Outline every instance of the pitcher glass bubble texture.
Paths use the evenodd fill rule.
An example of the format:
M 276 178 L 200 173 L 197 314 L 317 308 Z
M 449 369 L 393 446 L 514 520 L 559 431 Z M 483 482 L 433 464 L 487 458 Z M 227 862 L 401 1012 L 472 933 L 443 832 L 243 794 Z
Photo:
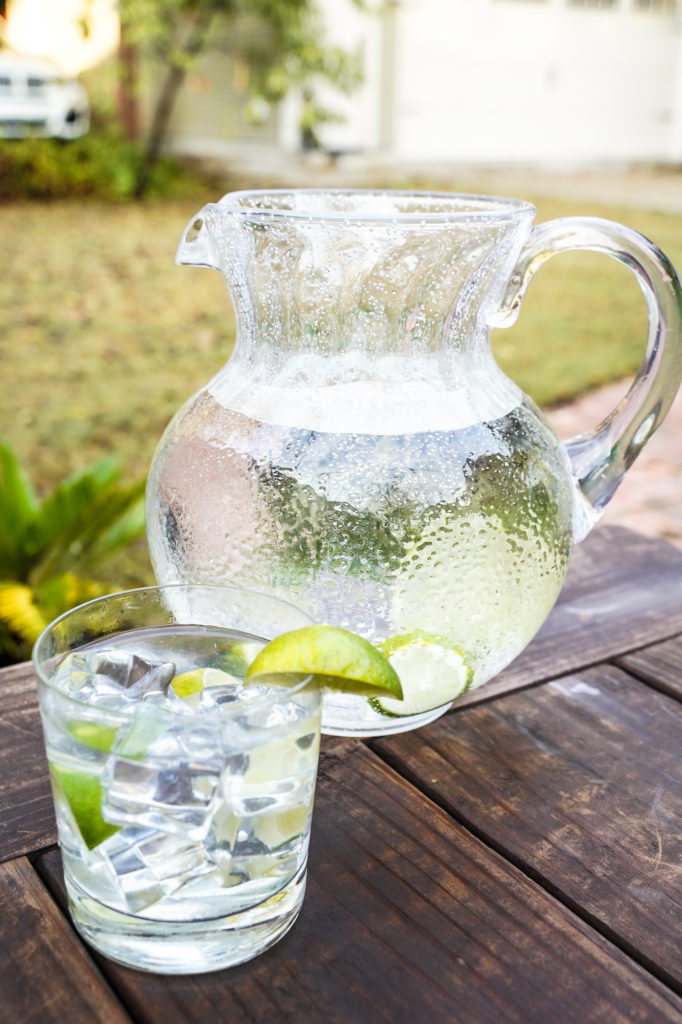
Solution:
M 471 670 L 467 685 L 480 687 L 518 655 L 546 619 L 560 591 L 572 549 L 593 527 L 625 472 L 666 414 L 682 377 L 681 292 L 676 270 L 656 247 L 628 227 L 592 218 L 567 218 L 533 226 L 535 208 L 523 201 L 496 197 L 385 191 L 276 190 L 232 193 L 202 209 L 189 225 L 178 248 L 177 262 L 216 268 L 225 276 L 238 321 L 236 347 L 227 365 L 178 412 L 161 441 L 151 467 L 147 503 L 148 538 L 155 571 L 161 582 L 246 582 L 301 605 L 316 620 L 347 628 L 380 645 L 414 644 L 427 654 L 454 651 Z M 625 400 L 594 431 L 561 444 L 540 411 L 495 364 L 488 333 L 515 321 L 529 280 L 546 259 L 569 248 L 602 252 L 629 266 L 641 286 L 649 314 L 649 332 L 641 368 Z M 323 732 L 354 735 L 384 734 L 425 724 L 447 710 L 448 702 L 429 707 L 429 673 L 438 673 L 439 658 L 424 656 L 424 702 L 389 708 L 350 694 L 324 697 Z
M 250 959 L 277 941 L 294 923 L 304 897 L 308 846 L 319 747 L 321 698 L 310 677 L 295 687 L 242 684 L 247 666 L 268 639 L 311 623 L 306 614 L 274 597 L 238 588 L 181 586 L 138 590 L 102 598 L 68 612 L 45 630 L 34 647 L 34 662 L 70 912 L 76 928 L 93 947 L 114 960 L 139 969 L 169 974 L 211 971 Z

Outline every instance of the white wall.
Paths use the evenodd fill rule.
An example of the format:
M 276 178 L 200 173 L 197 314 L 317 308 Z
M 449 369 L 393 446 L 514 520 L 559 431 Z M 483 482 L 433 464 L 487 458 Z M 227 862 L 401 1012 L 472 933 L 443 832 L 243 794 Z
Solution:
M 392 69 L 385 66 L 391 51 L 380 43 L 388 22 L 376 15 L 342 15 L 349 9 L 348 0 L 324 0 L 332 36 L 344 44 L 363 36 L 369 71 L 363 92 L 346 104 L 348 123 L 323 132 L 328 148 L 376 150 L 382 147 L 379 125 L 388 123 L 382 105 L 391 102 L 389 154 L 403 160 L 535 163 L 567 167 L 598 163 L 679 160 L 682 155 L 682 89 L 680 25 L 676 14 L 634 9 L 635 0 L 617 0 L 613 8 L 570 6 L 567 0 L 399 0 L 393 7 L 395 42 Z M 394 78 L 390 90 L 385 85 L 389 74 Z
M 382 94 L 381 84 L 382 64 L 382 21 L 377 12 L 383 0 L 367 0 L 364 11 L 348 0 L 320 0 L 318 5 L 324 19 L 325 39 L 329 46 L 339 47 L 351 54 L 359 55 L 363 69 L 363 82 L 351 94 L 346 95 L 321 80 L 314 84 L 315 99 L 318 104 L 340 115 L 344 120 L 329 123 L 321 127 L 319 134 L 326 150 L 332 152 L 364 152 L 377 150 L 380 133 Z M 300 100 L 293 94 L 282 104 L 280 142 L 290 152 L 296 152 L 300 145 Z

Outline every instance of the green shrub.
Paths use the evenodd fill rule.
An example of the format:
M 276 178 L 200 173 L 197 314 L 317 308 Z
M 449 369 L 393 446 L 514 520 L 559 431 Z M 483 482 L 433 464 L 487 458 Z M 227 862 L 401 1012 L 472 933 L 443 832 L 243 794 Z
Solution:
M 123 487 L 118 483 L 119 473 L 113 460 L 105 459 L 90 469 L 69 479 L 40 502 L 10 447 L 0 445 L 0 635 L 0 665 L 27 659 L 37 636 L 52 619 L 78 604 L 116 589 L 98 579 L 98 568 L 116 553 L 124 549 L 144 532 L 144 479 Z
M 118 201 L 130 198 L 134 195 L 141 155 L 139 146 L 122 138 L 112 131 L 99 129 L 69 143 L 33 137 L 19 140 L 0 140 L 0 203 L 22 198 L 53 199 L 76 197 L 90 197 Z M 198 190 L 198 179 L 177 160 L 166 158 L 160 161 L 152 171 L 146 196 L 152 198 L 181 196 Z

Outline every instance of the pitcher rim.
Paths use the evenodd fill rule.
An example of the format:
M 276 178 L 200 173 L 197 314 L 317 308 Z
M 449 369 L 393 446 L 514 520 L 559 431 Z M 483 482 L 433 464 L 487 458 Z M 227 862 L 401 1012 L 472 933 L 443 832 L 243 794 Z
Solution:
M 361 188 L 280 187 L 272 188 L 238 190 L 227 193 L 215 205 L 229 212 L 248 218 L 258 217 L 269 220 L 326 221 L 361 224 L 366 223 L 384 224 L 399 223 L 451 223 L 476 221 L 491 222 L 516 219 L 525 214 L 535 215 L 536 207 L 526 200 L 487 194 L 428 190 Z M 452 208 L 438 211 L 412 210 L 373 211 L 369 209 L 338 209 L 310 206 L 293 209 L 259 205 L 258 200 L 282 198 L 286 196 L 311 197 L 347 197 L 351 199 L 376 197 L 417 200 L 435 200 L 452 203 Z M 251 203 L 240 205 L 240 201 L 251 199 Z

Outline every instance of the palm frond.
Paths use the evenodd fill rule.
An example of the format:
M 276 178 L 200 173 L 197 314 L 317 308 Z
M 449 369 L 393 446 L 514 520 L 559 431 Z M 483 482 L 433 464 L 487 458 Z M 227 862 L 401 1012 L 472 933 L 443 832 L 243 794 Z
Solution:
M 0 445 L 0 665 L 30 657 L 31 647 L 42 630 L 54 618 L 73 607 L 117 588 L 93 579 L 98 567 L 112 555 L 144 533 L 144 478 L 124 486 L 118 483 L 119 475 L 114 459 L 106 459 L 64 482 L 40 503 L 10 448 Z
M 90 575 L 98 565 L 124 544 L 141 535 L 144 530 L 143 498 L 146 481 L 142 479 L 123 488 L 111 483 L 81 509 L 45 550 L 30 575 L 30 581 L 35 587 L 52 576 L 59 576 L 67 572 L 82 576 Z
M 119 475 L 115 460 L 106 458 L 87 470 L 68 479 L 43 500 L 37 512 L 31 532 L 30 542 L 34 559 L 38 558 L 48 549 L 54 546 L 60 546 L 60 538 L 65 538 L 68 545 L 75 527 L 92 504 L 115 483 Z
M 100 535 L 92 544 L 90 550 L 90 565 L 92 569 L 99 565 L 116 552 L 126 547 L 145 533 L 145 512 L 144 493 L 146 481 L 142 479 L 129 488 L 125 496 L 123 504 L 123 510 L 117 519 L 107 528 Z
M 25 564 L 25 541 L 27 533 L 35 520 L 38 508 L 37 498 L 29 481 L 23 472 L 13 451 L 7 445 L 0 445 L 0 577 L 16 577 L 21 575 Z

